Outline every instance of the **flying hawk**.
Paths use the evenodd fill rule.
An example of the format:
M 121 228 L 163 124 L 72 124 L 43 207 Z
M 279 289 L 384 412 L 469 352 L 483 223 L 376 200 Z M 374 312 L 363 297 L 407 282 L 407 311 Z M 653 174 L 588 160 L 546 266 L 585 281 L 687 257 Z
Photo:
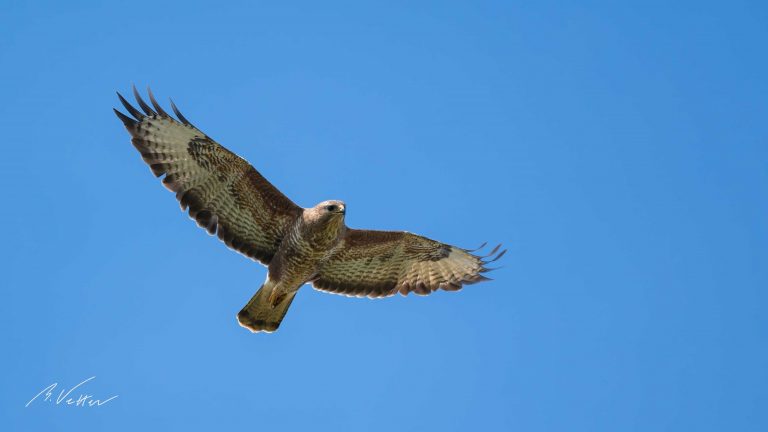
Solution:
M 311 208 L 301 208 L 283 194 L 246 161 L 219 144 L 190 123 L 170 101 L 177 120 L 163 110 L 148 89 L 151 107 L 143 100 L 134 86 L 133 93 L 143 113 L 129 103 L 118 92 L 118 97 L 130 116 L 114 110 L 132 137 L 132 143 L 157 177 L 164 176 L 161 183 L 174 193 L 184 211 L 211 235 L 217 235 L 228 247 L 269 267 L 266 281 L 236 317 L 240 325 L 254 332 L 273 332 L 278 328 L 299 289 L 306 283 L 311 283 L 315 289 L 348 296 L 376 298 L 412 292 L 424 296 L 438 289 L 455 292 L 465 285 L 489 279 L 480 274 L 489 270 L 484 265 L 500 258 L 507 250 L 498 253 L 499 245 L 482 258 L 466 250 L 411 233 L 352 229 L 345 225 L 346 203 L 336 200 L 324 201 Z

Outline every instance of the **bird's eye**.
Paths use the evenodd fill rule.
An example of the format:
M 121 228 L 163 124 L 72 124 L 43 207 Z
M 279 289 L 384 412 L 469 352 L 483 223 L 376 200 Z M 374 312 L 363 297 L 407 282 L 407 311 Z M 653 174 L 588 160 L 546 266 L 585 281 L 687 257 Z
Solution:
M 327 210 L 332 212 L 337 210 L 337 207 L 334 205 L 330 205 L 326 207 Z

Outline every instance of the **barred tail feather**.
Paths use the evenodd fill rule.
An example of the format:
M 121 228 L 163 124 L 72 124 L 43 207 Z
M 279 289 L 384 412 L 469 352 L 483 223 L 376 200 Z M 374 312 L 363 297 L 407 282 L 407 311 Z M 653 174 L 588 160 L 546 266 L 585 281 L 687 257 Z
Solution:
M 274 287 L 265 283 L 238 314 L 237 319 L 241 326 L 248 329 L 252 332 L 273 332 L 277 330 L 293 300 L 296 294 L 296 291 L 275 299 L 271 297 Z

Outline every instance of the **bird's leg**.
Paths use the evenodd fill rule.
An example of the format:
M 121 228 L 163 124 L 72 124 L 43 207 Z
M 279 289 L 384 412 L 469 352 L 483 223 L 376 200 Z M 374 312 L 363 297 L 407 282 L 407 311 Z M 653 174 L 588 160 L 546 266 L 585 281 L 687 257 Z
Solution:
M 277 289 L 273 289 L 268 298 L 268 301 L 272 308 L 274 308 L 281 303 L 284 298 L 285 300 L 286 294 L 286 293 L 279 292 L 279 290 Z

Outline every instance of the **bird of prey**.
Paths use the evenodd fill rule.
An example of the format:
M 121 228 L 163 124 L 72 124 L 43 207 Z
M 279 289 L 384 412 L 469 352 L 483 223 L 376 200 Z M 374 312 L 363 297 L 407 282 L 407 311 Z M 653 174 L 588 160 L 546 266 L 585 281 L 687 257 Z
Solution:
M 475 250 L 466 250 L 407 232 L 364 230 L 348 228 L 345 224 L 346 203 L 336 200 L 324 201 L 310 208 L 301 208 L 282 193 L 245 160 L 227 149 L 191 124 L 170 101 L 176 119 L 164 111 L 148 88 L 150 106 L 143 100 L 134 86 L 133 92 L 141 112 L 118 93 L 118 97 L 130 116 L 114 110 L 130 134 L 134 145 L 155 176 L 162 177 L 163 186 L 175 193 L 183 212 L 188 209 L 190 218 L 212 235 L 217 235 L 228 247 L 269 267 L 266 281 L 237 315 L 238 324 L 254 332 L 273 332 L 278 328 L 299 289 L 308 282 L 319 290 L 348 296 L 376 298 L 412 292 L 423 296 L 439 289 L 454 291 L 467 284 L 488 280 L 481 274 L 489 270 L 484 265 L 500 258 L 507 250 L 499 252 L 499 245 L 484 257 L 474 255 Z

